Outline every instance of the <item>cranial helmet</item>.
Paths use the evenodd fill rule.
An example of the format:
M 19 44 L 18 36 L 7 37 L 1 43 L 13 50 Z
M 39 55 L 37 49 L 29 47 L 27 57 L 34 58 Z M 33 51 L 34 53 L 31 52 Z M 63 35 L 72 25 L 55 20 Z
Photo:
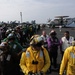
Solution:
M 43 41 L 42 37 L 39 35 L 36 35 L 32 36 L 30 40 L 31 40 L 30 43 L 30 45 L 35 45 L 40 47 L 42 45 Z
M 7 42 L 2 42 L 0 45 L 2 47 L 6 46 L 7 44 Z
M 12 29 L 8 29 L 6 32 L 7 37 L 10 33 L 11 33 Z
M 8 40 L 15 40 L 15 36 L 11 33 L 7 36 Z
M 51 35 L 56 35 L 56 31 L 54 30 L 50 30 L 52 31 L 48 34 Z
M 3 49 L 7 46 L 8 46 L 8 43 L 7 42 L 3 42 L 0 44 L 0 48 L 4 48 Z

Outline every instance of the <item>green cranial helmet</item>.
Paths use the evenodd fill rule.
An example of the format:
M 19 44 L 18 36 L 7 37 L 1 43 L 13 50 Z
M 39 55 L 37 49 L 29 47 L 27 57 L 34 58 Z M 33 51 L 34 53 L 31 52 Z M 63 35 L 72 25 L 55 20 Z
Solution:
M 15 37 L 11 32 L 7 37 L 8 40 L 15 40 Z

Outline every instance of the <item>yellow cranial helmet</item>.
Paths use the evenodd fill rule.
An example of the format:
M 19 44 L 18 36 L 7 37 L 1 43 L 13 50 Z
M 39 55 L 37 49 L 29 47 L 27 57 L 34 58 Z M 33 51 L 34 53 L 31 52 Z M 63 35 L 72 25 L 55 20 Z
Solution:
M 41 36 L 39 35 L 33 35 L 31 38 L 30 45 L 36 45 L 41 42 L 41 44 L 43 40 Z

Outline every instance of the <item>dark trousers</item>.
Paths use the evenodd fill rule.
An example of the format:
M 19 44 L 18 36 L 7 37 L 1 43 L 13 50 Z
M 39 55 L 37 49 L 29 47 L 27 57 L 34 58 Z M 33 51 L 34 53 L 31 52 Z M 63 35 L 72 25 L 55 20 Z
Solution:
M 58 52 L 56 51 L 54 52 L 49 52 L 50 59 L 51 61 L 51 66 L 52 64 L 55 69 L 57 66 L 57 60 Z
M 0 61 L 0 75 L 3 74 L 3 63 L 4 62 Z
M 18 66 L 13 65 L 9 66 L 9 64 L 7 68 L 6 66 L 4 70 L 4 75 L 20 75 L 20 70 Z

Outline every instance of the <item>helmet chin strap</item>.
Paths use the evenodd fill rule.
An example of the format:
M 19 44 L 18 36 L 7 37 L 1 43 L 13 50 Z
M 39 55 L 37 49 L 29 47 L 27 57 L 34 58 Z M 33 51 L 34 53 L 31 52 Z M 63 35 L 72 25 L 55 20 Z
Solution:
M 41 48 L 42 47 L 34 46 L 34 50 L 39 51 Z

